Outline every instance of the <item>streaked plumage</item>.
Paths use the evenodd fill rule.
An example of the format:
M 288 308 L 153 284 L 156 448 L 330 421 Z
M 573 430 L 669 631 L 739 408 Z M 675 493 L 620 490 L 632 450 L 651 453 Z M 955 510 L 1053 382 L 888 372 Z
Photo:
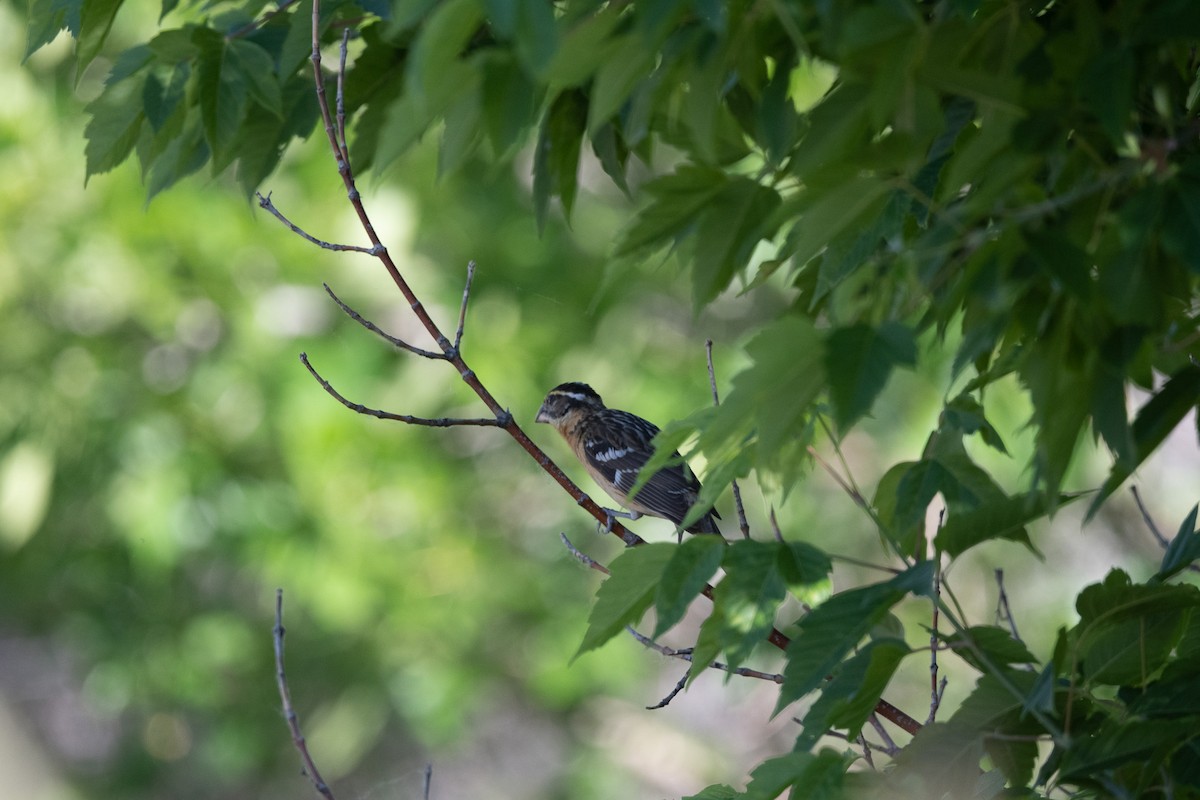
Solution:
M 605 407 L 600 397 L 591 387 L 581 383 L 563 383 L 549 392 L 536 417 L 536 421 L 549 423 L 559 431 L 596 482 L 617 502 L 634 513 L 664 518 L 678 525 L 697 499 L 701 485 L 676 452 L 678 462 L 663 468 L 652 476 L 632 499 L 627 495 L 637 480 L 639 471 L 655 452 L 652 441 L 660 429 L 646 420 L 628 412 Z M 692 533 L 720 533 L 715 521 L 719 516 L 715 510 L 711 510 L 687 530 Z

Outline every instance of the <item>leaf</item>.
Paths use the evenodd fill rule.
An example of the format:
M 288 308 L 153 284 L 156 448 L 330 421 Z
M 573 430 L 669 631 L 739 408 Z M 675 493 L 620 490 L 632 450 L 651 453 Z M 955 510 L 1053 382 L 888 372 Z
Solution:
M 550 198 L 555 195 L 561 199 L 565 216 L 569 219 L 577 191 L 579 156 L 586 123 L 586 99 L 579 91 L 567 90 L 554 99 L 542 123 L 534 153 L 533 176 L 533 190 L 536 221 L 539 232 L 543 232 Z
M 672 173 L 649 182 L 642 188 L 652 199 L 650 205 L 638 213 L 632 226 L 620 236 L 614 254 L 615 258 L 628 255 L 644 247 L 660 244 L 664 239 L 675 236 L 695 223 L 695 217 L 724 187 L 729 179 L 723 171 L 693 164 L 682 164 Z
M 223 36 L 208 28 L 196 28 L 193 39 L 199 48 L 199 61 L 196 74 L 196 85 L 206 140 L 211 151 L 215 169 L 223 168 L 233 156 L 229 149 L 237 135 L 245 113 L 248 88 L 245 77 L 232 63 L 228 44 Z
M 573 659 L 600 646 L 619 633 L 628 625 L 636 624 L 652 603 L 665 568 L 673 556 L 675 546 L 663 543 L 654 543 L 627 549 L 610 564 L 611 575 L 601 585 L 597 593 L 597 598 L 588 619 L 588 626 L 583 639 Z
M 515 46 L 517 55 L 528 72 L 533 75 L 541 75 L 554 58 L 558 45 L 554 6 L 541 0 L 519 0 L 516 4 L 517 13 L 515 28 L 516 37 Z M 512 0 L 502 0 L 491 5 L 505 5 Z
M 1163 559 L 1156 579 L 1162 581 L 1167 579 L 1186 568 L 1200 557 L 1200 530 L 1196 530 L 1197 515 L 1200 510 L 1200 505 L 1194 505 L 1165 551 Z
M 427 121 L 437 116 L 478 79 L 476 70 L 460 59 L 460 55 L 473 35 L 483 21 L 483 12 L 477 0 L 449 0 L 439 4 L 426 17 L 412 48 L 405 77 L 407 90 L 413 95 L 416 104 Z
M 1036 663 L 1036 659 L 1029 651 L 1023 643 L 1013 637 L 1007 630 L 994 626 L 979 625 L 970 627 L 963 632 L 957 633 L 945 639 L 945 644 L 966 662 L 981 672 L 988 672 L 997 666 L 1007 666 L 1011 664 L 1027 664 Z M 986 664 L 977 656 L 976 651 L 981 651 L 990 663 Z
M 726 545 L 716 537 L 700 536 L 692 538 L 676 548 L 662 575 L 657 589 L 655 603 L 657 614 L 657 623 L 653 637 L 656 638 L 671 628 L 682 619 L 688 607 L 716 572 L 725 554 Z
M 785 217 L 799 216 L 781 248 L 781 256 L 791 257 L 797 266 L 802 266 L 815 256 L 842 232 L 863 224 L 867 218 L 877 213 L 886 201 L 889 185 L 875 177 L 861 176 L 836 184 L 832 189 L 824 191 L 809 189 L 801 193 L 791 207 L 785 206 L 783 212 Z
M 990 500 L 972 510 L 951 512 L 935 538 L 935 547 L 954 558 L 974 546 L 993 539 L 1015 541 L 1025 545 L 1035 552 L 1024 526 L 1079 498 L 1081 495 L 1060 495 L 1050 499 L 1042 492 L 1032 492 L 1019 495 Z
M 849 740 L 854 740 L 874 709 L 903 658 L 911 652 L 902 640 L 885 638 L 870 642 L 839 667 L 803 719 L 803 731 L 796 743 L 797 749 L 809 749 L 831 728 L 844 729 Z
M 775 713 L 812 691 L 840 664 L 842 660 L 893 607 L 909 593 L 928 594 L 931 590 L 932 564 L 924 562 L 909 569 L 889 581 L 846 591 L 832 596 L 801 620 L 799 633 L 793 639 L 787 650 L 788 661 L 784 671 L 784 679 Z
M 495 152 L 499 158 L 511 153 L 513 148 L 524 141 L 525 134 L 534 121 L 538 91 L 512 56 L 490 57 L 482 69 L 482 96 L 485 130 Z
M 282 93 L 275 72 L 274 61 L 266 51 L 252 42 L 241 39 L 231 39 L 229 43 L 230 68 L 238 70 L 253 99 L 277 117 L 283 117 Z
M 693 271 L 693 299 L 697 309 L 710 302 L 727 287 L 737 271 L 746 265 L 759 241 L 772 235 L 770 217 L 781 201 L 777 192 L 750 179 L 735 176 L 725 184 L 707 204 L 696 226 Z
M 740 797 L 740 793 L 728 785 L 712 785 L 704 789 L 698 794 L 686 796 L 681 800 L 736 800 Z
M 1091 518 L 1100 506 L 1159 445 L 1197 403 L 1200 393 L 1200 366 L 1189 364 L 1176 372 L 1158 392 L 1139 410 L 1132 424 L 1131 430 L 1137 452 L 1132 462 L 1116 462 L 1108 477 L 1087 512 L 1087 519 Z
M 1081 620 L 1071 632 L 1072 659 L 1090 682 L 1114 685 L 1144 685 L 1166 662 L 1172 650 L 1180 639 L 1189 613 L 1200 604 L 1200 590 L 1190 585 L 1134 585 L 1123 571 L 1113 569 L 1103 582 L 1086 587 L 1078 596 L 1076 606 Z
M 40 48 L 54 40 L 63 29 L 67 29 L 73 37 L 78 37 L 83 0 L 31 0 L 28 4 L 28 18 L 26 24 L 26 44 L 22 59 L 23 63 Z
M 714 610 L 702 625 L 700 639 L 693 657 L 691 672 L 693 677 L 703 672 L 718 652 L 724 652 L 730 666 L 735 668 L 745 662 L 755 646 L 766 639 L 773 627 L 776 610 L 786 594 L 786 585 L 780 573 L 777 543 L 742 540 L 721 549 L 725 550 L 722 565 L 726 574 L 714 591 Z
M 979 433 L 984 443 L 1004 454 L 1008 452 L 999 434 L 985 416 L 982 405 L 969 394 L 961 393 L 948 403 L 942 413 L 944 422 L 956 428 L 966 435 Z
M 796 752 L 766 760 L 751 772 L 751 779 L 743 796 L 744 800 L 774 800 L 785 790 L 791 787 L 804 787 L 803 797 L 809 800 L 832 800 L 841 796 L 840 787 L 850 760 L 846 757 L 828 749 L 816 755 L 805 752 Z
M 109 33 L 116 15 L 125 0 L 86 0 L 82 5 L 79 18 L 79 26 L 76 47 L 76 75 L 75 80 L 77 85 L 87 67 L 100 52 Z
M 616 41 L 598 64 L 590 93 L 589 130 L 593 132 L 610 120 L 621 106 L 627 101 L 635 86 L 649 75 L 654 65 L 655 52 L 639 36 L 627 34 Z
M 786 542 L 779 549 L 779 571 L 789 589 L 793 591 L 813 585 L 826 579 L 833 567 L 829 556 L 814 546 L 804 542 Z
M 916 344 L 912 331 L 901 323 L 889 322 L 877 328 L 862 324 L 834 329 L 827 337 L 826 352 L 826 372 L 829 377 L 830 395 L 834 408 L 834 417 L 839 429 L 844 431 L 868 412 L 889 378 L 893 367 L 900 365 L 914 367 L 916 362 Z
M 1157 769 L 1157 760 L 1151 761 L 1150 756 L 1164 747 L 1172 749 L 1195 734 L 1194 721 L 1148 721 L 1134 720 L 1124 724 L 1108 723 L 1092 736 L 1083 738 L 1064 754 L 1059 777 L 1065 780 L 1088 779 L 1097 774 L 1131 762 L 1139 762 L 1152 771 Z M 1159 760 L 1165 754 L 1159 752 Z
M 138 140 L 145 117 L 142 98 L 144 83 L 140 81 L 125 81 L 105 89 L 97 99 L 88 104 L 87 111 L 90 117 L 84 133 L 87 143 L 85 147 L 87 177 L 108 172 L 126 159 Z

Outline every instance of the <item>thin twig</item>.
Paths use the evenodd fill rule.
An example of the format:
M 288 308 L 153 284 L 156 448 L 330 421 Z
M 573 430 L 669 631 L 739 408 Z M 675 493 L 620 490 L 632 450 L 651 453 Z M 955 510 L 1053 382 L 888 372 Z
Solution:
M 471 289 L 476 269 L 476 262 L 473 260 L 468 263 L 467 272 L 467 277 L 465 283 L 461 302 L 457 328 L 452 348 L 454 353 L 458 353 L 460 349 L 465 327 L 466 316 Z
M 631 626 L 626 626 L 626 630 L 644 646 L 666 656 L 680 659 L 691 663 L 693 659 L 693 648 L 674 649 L 658 643 L 642 634 Z M 779 684 L 783 683 L 784 677 L 780 674 L 767 673 L 747 668 L 732 668 L 720 662 L 713 662 L 708 665 L 709 669 L 724 671 L 737 676 L 754 678 Z
M 611 575 L 610 569 L 596 561 L 576 548 L 564 532 L 560 532 L 560 538 L 564 545 L 573 556 L 584 565 L 606 575 Z
M 308 750 L 305 738 L 302 733 L 292 702 L 284 668 L 284 643 L 285 629 L 282 623 L 283 589 L 279 588 L 276 592 L 275 624 L 273 630 L 276 676 L 278 688 L 285 717 L 294 744 L 301 758 L 303 770 L 317 791 L 328 800 L 334 800 L 334 795 L 321 776 Z
M 904 570 L 897 568 L 872 563 L 864 560 L 849 556 L 831 553 L 826 553 L 832 561 L 839 561 L 870 569 L 886 572 L 895 575 L 901 574 Z
M 343 160 L 349 162 L 348 144 L 346 139 L 345 126 L 344 79 L 345 79 L 348 50 L 348 42 L 350 34 L 350 28 L 346 26 L 343 30 L 340 49 L 339 69 L 337 76 L 336 99 L 337 133 Z
M 780 527 L 778 523 L 774 507 L 772 506 L 769 512 L 769 522 L 776 540 L 781 543 L 784 541 Z
M 310 363 L 306 353 L 300 353 L 300 360 L 325 391 L 343 405 L 357 413 L 381 419 L 396 421 L 419 426 L 436 427 L 476 426 L 481 427 L 505 427 L 510 420 L 491 418 L 425 418 L 393 413 L 371 408 L 348 400 L 335 389 L 331 385 L 324 377 L 320 375 Z
M 1148 528 L 1161 547 L 1166 548 L 1169 546 L 1169 541 L 1160 531 L 1150 515 L 1142 500 L 1137 486 L 1131 486 L 1130 488 L 1138 508 Z
M 295 233 L 310 242 L 324 249 L 335 251 L 359 252 L 375 256 L 374 248 L 367 248 L 355 245 L 338 244 L 324 241 L 314 237 L 293 223 L 274 206 L 269 192 L 266 196 L 260 193 L 256 193 L 260 207 L 268 211 Z
M 873 770 L 876 769 L 871 752 L 871 747 L 861 730 L 857 738 L 857 742 L 862 748 L 864 759 L 869 767 Z
M 826 731 L 824 735 L 839 739 L 845 741 L 859 744 L 867 749 L 884 753 L 891 756 L 895 755 L 896 750 L 890 750 L 887 746 L 875 743 L 868 740 L 860 732 L 860 736 L 852 740 L 845 734 L 836 730 L 831 729 Z M 804 724 L 801 719 L 793 717 L 792 720 L 798 724 Z
M 448 360 L 447 354 L 425 350 L 412 345 L 387 333 L 370 321 L 364 318 L 340 299 L 334 292 L 327 283 L 322 283 L 324 289 L 345 314 L 368 330 L 389 342 L 394 346 L 424 358 L 438 360 Z
M 884 742 L 884 746 L 881 749 L 890 756 L 893 756 L 900 751 L 899 749 L 882 724 L 879 720 L 876 713 L 871 713 L 868 718 L 868 721 L 876 731 Z
M 940 552 L 935 554 L 937 560 L 933 582 L 934 594 L 932 600 L 932 621 L 930 635 L 930 650 L 931 654 L 930 667 L 931 694 L 929 714 L 925 724 L 930 724 L 935 720 L 937 711 L 940 705 L 940 695 L 938 691 L 938 664 L 937 660 L 939 636 L 939 622 L 942 579 L 942 562 Z M 944 521 L 945 509 L 943 508 L 939 514 L 937 530 L 940 530 Z
M 644 707 L 648 710 L 657 710 L 665 707 L 686 687 L 689 675 L 686 673 L 679 680 L 668 695 L 655 705 Z
M 425 767 L 423 776 L 422 793 L 423 800 L 429 800 L 430 796 L 432 775 L 433 768 L 431 763 L 427 763 Z
M 996 615 L 998 623 L 1003 622 L 1007 623 L 1014 639 L 1018 641 L 1022 641 L 1017 629 L 1017 625 L 1014 616 L 1012 615 L 1004 583 L 1004 574 L 1003 569 L 997 568 L 994 573 L 996 582 L 998 587 L 998 595 Z
M 731 483 L 739 525 L 744 539 L 749 539 L 751 535 L 749 526 L 744 507 L 738 482 L 735 478 Z M 713 361 L 713 339 L 707 339 L 705 343 L 707 367 L 714 406 L 720 405 Z

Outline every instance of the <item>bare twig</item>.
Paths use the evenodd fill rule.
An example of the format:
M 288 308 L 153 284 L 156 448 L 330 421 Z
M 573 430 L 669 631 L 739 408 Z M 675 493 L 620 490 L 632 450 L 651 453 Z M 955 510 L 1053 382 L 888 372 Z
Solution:
M 452 352 L 458 354 L 464 333 L 467 310 L 471 288 L 477 266 L 473 260 L 468 263 L 467 272 L 467 277 L 465 283 L 461 302 L 457 328 L 452 348 Z
M 374 248 L 366 248 L 360 246 L 332 243 L 317 239 L 293 223 L 272 204 L 270 192 L 265 196 L 260 193 L 256 193 L 260 207 L 268 211 L 295 233 L 310 242 L 324 249 L 335 251 L 357 252 L 375 255 Z
M 436 427 L 476 426 L 481 427 L 503 427 L 509 422 L 505 419 L 485 418 L 425 418 L 393 413 L 367 407 L 349 400 L 339 393 L 324 377 L 320 375 L 310 363 L 306 353 L 300 353 L 300 360 L 325 391 L 343 405 L 357 413 L 381 419 L 391 420 L 419 426 Z
M 933 586 L 934 591 L 932 601 L 932 621 L 930 635 L 930 650 L 931 654 L 930 667 L 931 694 L 929 714 L 925 724 L 930 724 L 935 720 L 941 697 L 938 688 L 938 664 L 937 660 L 939 636 L 939 621 L 941 597 L 942 575 L 942 565 L 941 554 L 937 552 Z M 940 530 L 944 520 L 945 508 L 939 513 L 938 530 Z
M 862 749 L 864 758 L 867 764 L 872 770 L 876 769 L 871 752 L 872 747 L 871 746 L 866 739 L 864 734 L 860 731 L 857 742 Z
M 427 763 L 424 770 L 422 788 L 422 794 L 423 800 L 429 800 L 430 796 L 432 775 L 432 763 Z
M 586 566 L 607 575 L 611 574 L 608 568 L 577 549 L 565 534 L 560 532 L 560 539 L 573 557 Z
M 1137 486 L 1130 486 L 1131 490 L 1137 506 L 1148 528 L 1161 547 L 1166 548 L 1169 546 L 1169 541 L 1161 532 L 1150 515 L 1142 500 Z
M 739 522 L 739 527 L 745 540 L 750 538 L 750 530 L 743 503 L 737 479 L 731 481 L 732 492 L 734 497 L 736 510 Z M 707 367 L 714 406 L 720 406 L 719 395 L 716 382 L 713 360 L 713 339 L 707 339 L 705 343 Z
M 876 713 L 872 713 L 868 718 L 868 721 L 876 731 L 884 742 L 884 746 L 881 749 L 890 756 L 894 756 L 898 753 L 900 749 L 895 743 L 879 720 Z
M 778 523 L 774 507 L 772 506 L 769 512 L 769 521 L 776 541 L 783 543 L 784 539 L 780 527 Z
M 1003 569 L 997 568 L 994 573 L 998 589 L 998 596 L 996 613 L 997 623 L 1007 622 L 1014 639 L 1018 641 L 1022 641 L 1018 631 L 1015 619 L 1011 612 L 1008 598 L 1005 590 Z
M 651 706 L 646 706 L 646 710 L 657 710 L 666 707 L 686 686 L 688 679 L 688 675 L 686 672 L 679 680 L 668 695 L 655 705 Z
M 348 144 L 345 131 L 345 117 L 344 84 L 348 51 L 348 42 L 350 34 L 350 28 L 346 26 L 343 30 L 340 48 L 339 70 L 337 75 L 336 104 L 337 136 L 343 160 L 349 163 Z
M 308 750 L 305 738 L 302 733 L 292 702 L 284 668 L 284 642 L 285 630 L 282 623 L 283 591 L 280 587 L 276 592 L 275 624 L 273 630 L 275 661 L 277 684 L 286 721 L 294 744 L 301 758 L 303 770 L 317 791 L 328 800 L 334 800 L 334 795 L 321 776 Z
M 666 656 L 680 659 L 691 663 L 693 659 L 693 648 L 674 649 L 658 643 L 642 634 L 631 626 L 627 626 L 626 630 L 644 646 Z M 763 672 L 746 668 L 732 668 L 720 662 L 712 662 L 708 668 L 726 672 L 741 677 L 750 677 L 775 683 L 781 685 L 784 679 L 782 675 Z
M 340 299 L 327 284 L 323 284 L 324 289 L 345 314 L 368 330 L 389 342 L 394 346 L 424 358 L 438 360 L 448 360 L 446 354 L 422 349 L 408 343 L 387 333 L 370 321 L 364 318 Z
M 849 556 L 831 553 L 828 554 L 831 560 L 843 562 L 866 568 L 889 573 L 895 575 L 901 574 L 904 570 L 897 568 L 872 563 L 864 560 Z

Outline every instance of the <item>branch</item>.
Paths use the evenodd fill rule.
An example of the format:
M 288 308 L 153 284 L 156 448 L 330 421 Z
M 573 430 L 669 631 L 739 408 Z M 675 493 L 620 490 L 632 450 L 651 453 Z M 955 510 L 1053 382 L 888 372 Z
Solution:
M 370 321 L 364 318 L 340 299 L 334 292 L 327 283 L 322 283 L 323 287 L 328 294 L 346 315 L 369 331 L 376 334 L 396 347 L 424 358 L 438 360 L 447 360 L 446 354 L 425 350 L 412 345 L 387 333 Z
M 305 738 L 301 731 L 296 713 L 293 707 L 284 668 L 284 640 L 285 630 L 282 624 L 283 591 L 280 587 L 276 592 L 276 601 L 275 624 L 273 631 L 276 674 L 277 683 L 283 710 L 293 742 L 301 758 L 303 771 L 312 783 L 317 792 L 329 800 L 334 800 L 334 795 L 321 776 L 308 751 Z
M 640 633 L 631 626 L 626 626 L 627 631 L 644 646 L 666 656 L 680 659 L 692 663 L 694 648 L 675 649 L 660 644 Z M 784 679 L 783 675 L 763 672 L 746 668 L 733 668 L 723 663 L 714 661 L 709 664 L 707 668 L 727 672 L 732 675 L 755 678 L 779 684 L 783 683 Z
M 314 237 L 293 223 L 274 206 L 271 200 L 271 192 L 265 196 L 260 193 L 256 192 L 260 207 L 268 211 L 295 233 L 310 242 L 324 249 L 335 251 L 359 252 L 374 255 L 374 249 L 359 246 L 331 243 Z
M 357 413 L 381 419 L 391 420 L 419 426 L 440 427 L 472 426 L 487 427 L 503 427 L 511 422 L 511 414 L 502 419 L 494 418 L 425 418 L 393 413 L 367 407 L 350 401 L 333 388 L 329 382 L 320 375 L 310 363 L 306 353 L 300 353 L 300 360 L 314 378 L 318 381 L 325 391 L 346 407 Z
M 612 574 L 608 568 L 577 549 L 565 534 L 560 532 L 560 538 L 563 543 L 570 553 L 573 556 L 585 566 L 591 569 L 598 571 L 607 576 Z

